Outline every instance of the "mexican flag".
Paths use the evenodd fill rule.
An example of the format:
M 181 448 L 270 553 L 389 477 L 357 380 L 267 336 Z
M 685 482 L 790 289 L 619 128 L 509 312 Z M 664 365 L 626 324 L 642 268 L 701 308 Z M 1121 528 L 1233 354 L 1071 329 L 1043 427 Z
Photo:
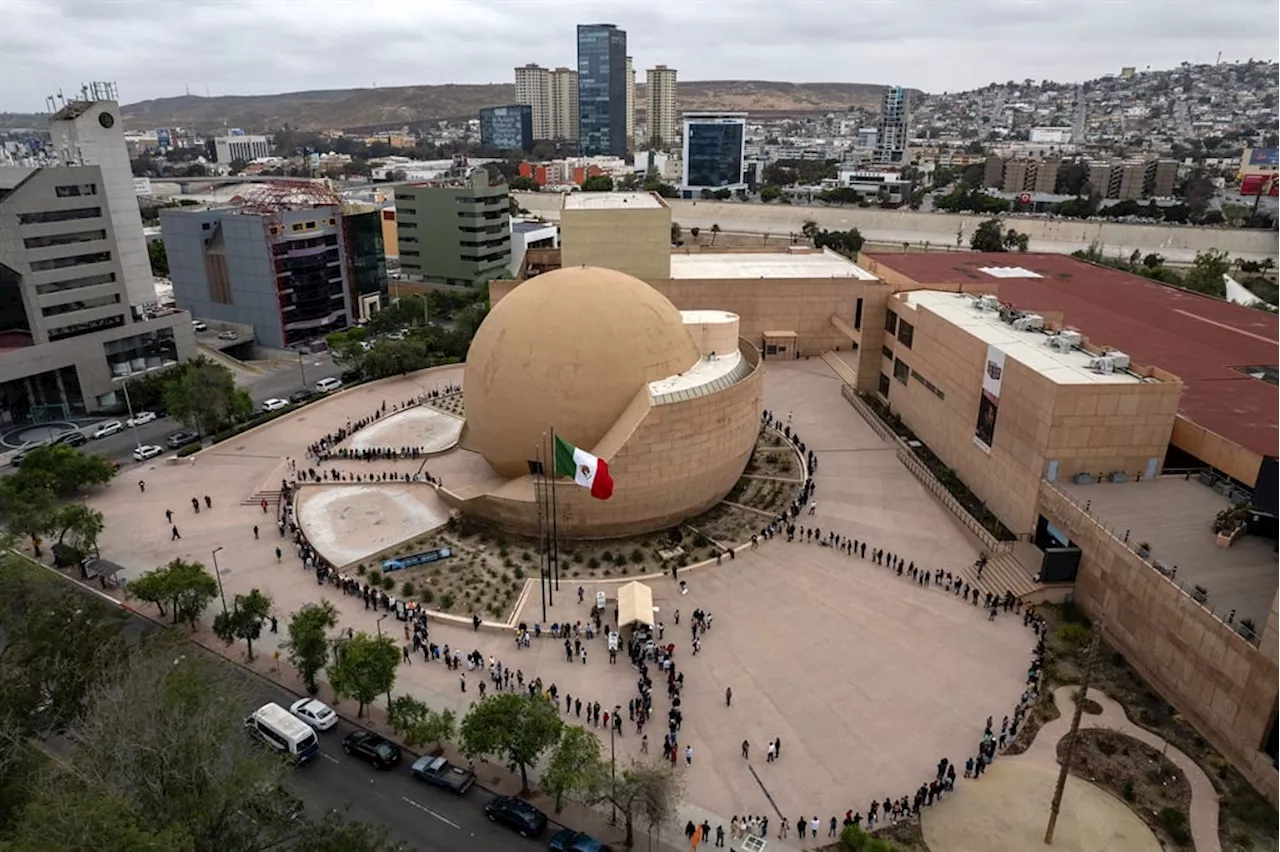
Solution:
M 606 501 L 612 495 L 614 483 L 610 475 L 607 461 L 599 458 L 555 436 L 555 447 L 554 469 L 556 474 L 572 478 L 578 485 L 589 489 L 592 497 Z

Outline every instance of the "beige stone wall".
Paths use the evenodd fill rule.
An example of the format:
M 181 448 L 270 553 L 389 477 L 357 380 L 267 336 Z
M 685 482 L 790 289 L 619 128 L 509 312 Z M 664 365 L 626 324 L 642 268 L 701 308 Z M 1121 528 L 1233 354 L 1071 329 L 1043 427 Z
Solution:
M 607 538 L 649 532 L 677 524 L 714 506 L 733 488 L 748 462 L 758 433 L 763 402 L 763 371 L 758 368 L 744 380 L 722 392 L 685 401 L 647 407 L 647 414 L 633 403 L 619 421 L 619 430 L 606 436 L 599 449 L 607 458 L 615 484 L 614 496 L 608 501 L 593 500 L 587 491 L 563 480 L 557 487 L 560 534 L 568 538 Z M 500 492 L 465 500 L 441 491 L 453 507 L 526 535 L 536 532 L 537 512 L 531 490 L 502 488 Z M 605 455 L 615 443 L 621 446 L 611 457 Z M 639 417 L 639 425 L 632 428 L 632 417 Z
M 685 327 L 694 341 L 701 355 L 706 357 L 714 353 L 723 354 L 736 351 L 740 336 L 740 322 L 735 318 L 727 318 L 722 320 L 718 319 L 712 322 L 686 323 Z M 758 341 L 752 341 L 758 345 Z
M 1266 796 L 1274 807 L 1278 799 L 1277 772 L 1261 748 L 1277 710 L 1276 619 L 1277 603 L 1273 601 L 1261 648 L 1256 648 L 1204 609 L 1046 482 L 1040 490 L 1040 512 L 1067 532 L 1083 553 L 1075 588 L 1075 599 L 1092 619 L 1103 622 L 1107 638 L 1145 678 Z
M 932 451 L 954 469 L 962 481 L 1016 534 L 1034 530 L 1039 484 L 1053 458 L 1059 460 L 1058 479 L 1067 479 L 1079 472 L 1104 473 L 1123 470 L 1132 477 L 1144 471 L 1148 458 L 1163 461 L 1181 388 L 1177 383 L 1089 384 L 1059 385 L 1012 358 L 1006 360 L 993 445 L 989 452 L 973 441 L 988 344 L 923 309 L 917 310 L 894 298 L 890 304 L 901 320 L 914 325 L 913 346 L 908 350 L 895 337 L 884 334 L 883 343 L 913 370 L 944 393 L 942 400 L 913 375 L 905 386 L 894 376 L 892 360 L 876 351 L 877 371 L 890 376 L 888 403 Z M 864 333 L 869 325 L 864 305 Z
M 564 209 L 560 216 L 561 231 L 562 267 L 595 266 L 621 271 L 650 283 L 670 276 L 671 211 L 664 205 L 659 207 L 640 207 L 625 209 Z
M 1179 415 L 1175 420 L 1172 435 L 1172 444 L 1215 468 L 1244 483 L 1255 483 L 1262 464 L 1262 456 L 1236 444 Z

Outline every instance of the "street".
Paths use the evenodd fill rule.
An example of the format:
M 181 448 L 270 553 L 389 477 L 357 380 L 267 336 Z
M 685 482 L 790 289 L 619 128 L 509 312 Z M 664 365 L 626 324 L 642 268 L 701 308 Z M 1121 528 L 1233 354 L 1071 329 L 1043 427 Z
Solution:
M 414 780 L 408 770 L 416 756 L 406 750 L 398 768 L 381 772 L 343 753 L 340 741 L 359 727 L 344 718 L 333 728 L 320 734 L 321 758 L 292 772 L 284 785 L 305 802 L 311 815 L 318 818 L 330 810 L 338 810 L 348 818 L 386 827 L 393 839 L 422 852 L 456 852 L 462 850 L 494 850 L 498 852 L 525 852 L 541 848 L 559 826 L 551 825 L 541 842 L 527 840 L 486 820 L 482 807 L 492 795 L 477 785 L 462 796 L 455 796 Z M 192 653 L 206 653 L 234 671 L 247 692 L 246 714 L 267 702 L 274 702 L 286 708 L 299 697 L 263 677 L 193 643 Z M 157 623 L 133 613 L 125 631 L 131 639 L 162 629 Z M 68 579 L 81 593 L 106 600 L 89 587 Z M 63 745 L 51 741 L 47 744 L 55 751 L 63 751 Z

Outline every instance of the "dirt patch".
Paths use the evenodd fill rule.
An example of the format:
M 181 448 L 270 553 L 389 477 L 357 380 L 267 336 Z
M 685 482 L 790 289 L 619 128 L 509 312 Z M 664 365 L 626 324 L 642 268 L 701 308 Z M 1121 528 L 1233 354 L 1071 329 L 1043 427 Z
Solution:
M 452 415 L 456 417 L 465 419 L 466 410 L 464 392 L 459 392 L 425 400 L 424 405 Z
M 892 846 L 884 852 L 929 852 L 929 847 L 924 838 L 918 818 L 913 817 L 896 823 L 879 827 L 867 837 L 888 842 Z M 850 852 L 850 847 L 841 842 L 818 847 L 817 852 Z
M 1128 664 L 1126 658 L 1103 639 L 1100 645 L 1093 676 L 1093 685 L 1123 706 L 1130 721 L 1155 733 L 1195 760 L 1213 783 L 1220 796 L 1219 835 L 1224 850 L 1277 850 L 1277 811 L 1164 699 Z M 1045 691 L 1057 685 L 1079 683 L 1091 628 L 1088 618 L 1073 604 L 1054 607 L 1048 606 L 1037 608 L 1049 627 L 1046 642 Z M 1061 630 L 1064 626 L 1085 628 L 1084 634 L 1074 629 Z
M 1043 725 L 1060 717 L 1061 713 L 1051 692 L 1046 690 L 1028 712 L 1021 727 L 1011 743 L 1006 748 L 1003 754 L 1016 755 L 1025 752 L 1034 741 Z
M 1100 787 L 1129 804 L 1132 810 L 1144 820 L 1165 848 L 1193 848 L 1187 822 L 1191 803 L 1191 787 L 1182 772 L 1156 749 L 1129 736 L 1105 729 L 1079 730 L 1070 772 Z M 1067 736 L 1057 743 L 1057 757 L 1061 764 L 1066 752 Z

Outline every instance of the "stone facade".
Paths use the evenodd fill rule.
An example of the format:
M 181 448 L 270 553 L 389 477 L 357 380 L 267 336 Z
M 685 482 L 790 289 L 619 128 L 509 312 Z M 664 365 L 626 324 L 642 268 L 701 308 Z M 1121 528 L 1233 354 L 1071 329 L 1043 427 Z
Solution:
M 1042 482 L 1039 495 L 1039 511 L 1067 532 L 1083 553 L 1075 586 L 1075 600 L 1093 620 L 1102 622 L 1105 635 L 1127 660 L 1266 796 L 1273 806 L 1277 804 L 1278 790 L 1276 767 L 1263 748 L 1277 716 L 1277 601 L 1273 600 L 1258 649 L 1189 597 L 1177 584 L 1154 569 L 1051 485 Z

